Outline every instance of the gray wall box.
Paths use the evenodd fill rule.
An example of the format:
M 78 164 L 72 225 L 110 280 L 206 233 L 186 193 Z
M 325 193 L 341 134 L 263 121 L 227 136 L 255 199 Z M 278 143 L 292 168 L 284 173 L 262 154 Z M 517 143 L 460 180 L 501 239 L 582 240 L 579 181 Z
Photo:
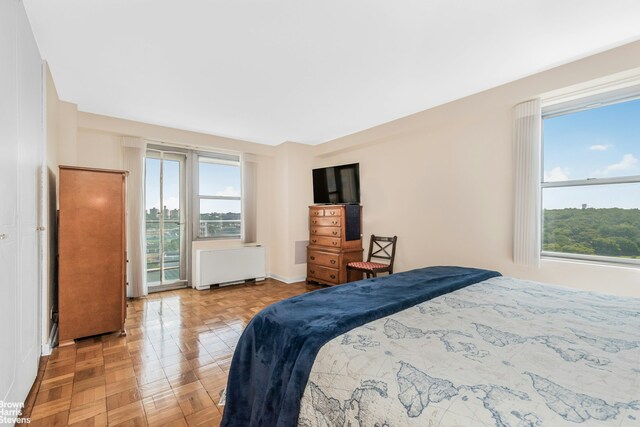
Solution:
M 307 261 L 307 247 L 309 243 L 308 239 L 307 241 L 296 241 L 295 244 L 295 264 L 305 264 Z

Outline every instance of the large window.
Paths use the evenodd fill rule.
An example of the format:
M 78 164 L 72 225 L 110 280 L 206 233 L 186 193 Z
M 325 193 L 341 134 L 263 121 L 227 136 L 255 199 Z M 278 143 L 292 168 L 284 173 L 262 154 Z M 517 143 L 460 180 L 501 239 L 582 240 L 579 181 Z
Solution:
M 214 157 L 203 155 L 197 155 L 197 179 L 198 191 L 196 213 L 197 211 L 197 238 L 241 237 L 241 223 L 242 225 L 241 178 L 239 159 L 226 159 L 220 156 Z
M 628 263 L 640 263 L 640 99 L 629 98 L 622 102 L 576 103 L 570 108 L 543 111 L 542 251 L 543 255 Z

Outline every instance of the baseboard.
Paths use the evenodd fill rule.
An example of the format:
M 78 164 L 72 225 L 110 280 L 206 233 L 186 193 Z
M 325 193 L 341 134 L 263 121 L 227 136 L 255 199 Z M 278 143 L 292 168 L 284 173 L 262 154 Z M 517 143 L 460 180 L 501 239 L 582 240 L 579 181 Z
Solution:
M 242 285 L 255 283 L 264 281 L 267 278 L 262 276 L 261 277 L 246 279 L 235 281 L 226 282 L 217 284 L 212 284 L 200 287 L 194 286 L 194 289 L 199 290 L 197 291 L 209 290 L 213 287 L 214 288 L 219 287 L 219 288 L 236 285 Z
M 148 294 L 170 290 L 175 290 L 190 287 L 189 283 L 186 281 L 180 281 L 178 282 L 160 286 L 156 286 L 148 287 L 147 292 L 148 290 Z
M 268 275 L 269 277 L 282 282 L 289 284 L 301 282 L 306 280 L 306 276 L 304 276 L 293 278 L 289 278 L 275 274 L 272 273 Z
M 47 356 L 51 354 L 57 343 L 58 337 L 58 324 L 54 322 L 51 329 L 48 342 L 42 344 L 41 349 L 41 356 Z

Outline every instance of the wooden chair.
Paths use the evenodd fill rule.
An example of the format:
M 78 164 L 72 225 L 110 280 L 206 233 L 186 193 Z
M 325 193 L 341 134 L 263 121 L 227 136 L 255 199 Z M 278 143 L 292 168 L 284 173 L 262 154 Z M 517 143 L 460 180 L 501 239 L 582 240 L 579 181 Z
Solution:
M 384 237 L 371 235 L 368 257 L 366 262 L 351 262 L 347 264 L 347 280 L 349 280 L 351 271 L 359 271 L 365 273 L 367 278 L 376 277 L 378 273 L 385 272 L 393 275 L 393 267 L 395 256 L 397 236 L 389 237 Z M 389 260 L 388 264 L 379 263 L 370 261 L 373 258 Z

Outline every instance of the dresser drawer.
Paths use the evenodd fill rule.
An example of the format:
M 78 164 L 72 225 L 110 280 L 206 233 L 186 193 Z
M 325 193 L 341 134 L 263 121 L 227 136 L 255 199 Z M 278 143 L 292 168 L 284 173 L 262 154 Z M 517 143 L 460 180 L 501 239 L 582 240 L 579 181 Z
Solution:
M 311 208 L 309 212 L 309 214 L 311 218 L 318 217 L 323 217 L 324 215 L 324 209 Z
M 315 226 L 310 227 L 310 236 L 319 236 L 340 237 L 341 235 L 341 227 L 329 227 Z
M 310 244 L 315 245 L 325 246 L 334 248 L 341 247 L 341 240 L 340 238 L 324 236 L 315 236 L 311 235 L 310 238 Z
M 310 221 L 311 226 L 325 226 L 340 227 L 341 223 L 341 219 L 339 216 L 335 217 L 331 217 L 319 216 L 317 217 L 311 216 Z
M 336 284 L 340 283 L 339 270 L 325 267 L 314 264 L 308 264 L 308 277 L 312 279 L 317 279 L 318 281 L 322 281 Z
M 308 256 L 308 264 L 315 264 L 328 267 L 338 268 L 339 264 L 339 260 L 340 256 L 337 254 L 315 251 L 309 251 Z
M 341 216 L 342 212 L 342 209 L 340 208 L 327 208 L 329 209 L 324 209 L 324 216 L 326 217 L 330 217 Z

